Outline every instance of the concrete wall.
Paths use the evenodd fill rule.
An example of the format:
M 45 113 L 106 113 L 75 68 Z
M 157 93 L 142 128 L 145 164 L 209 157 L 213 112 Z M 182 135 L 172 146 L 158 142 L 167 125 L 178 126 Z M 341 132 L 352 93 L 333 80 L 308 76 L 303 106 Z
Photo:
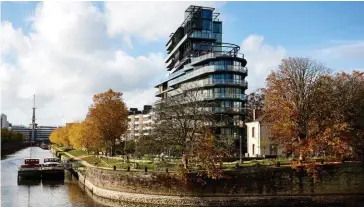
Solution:
M 228 206 L 245 203 L 245 205 L 264 204 L 268 203 L 277 205 L 299 203 L 303 201 L 325 204 L 338 201 L 334 199 L 348 199 L 351 201 L 364 193 L 364 174 L 362 174 L 363 168 L 356 165 L 345 165 L 328 166 L 322 171 L 324 176 L 320 182 L 315 184 L 309 177 L 302 176 L 289 168 L 248 168 L 247 171 L 238 172 L 231 174 L 229 179 L 217 180 L 207 180 L 203 183 L 196 182 L 178 183 L 173 183 L 174 179 L 162 173 L 157 174 L 151 173 L 141 173 L 95 169 L 88 169 L 82 173 L 78 171 L 79 182 L 87 188 L 94 195 L 118 201 L 169 205 L 176 206 L 186 205 L 201 206 Z M 162 177 L 166 182 L 160 181 Z M 165 190 L 169 188 L 169 192 Z

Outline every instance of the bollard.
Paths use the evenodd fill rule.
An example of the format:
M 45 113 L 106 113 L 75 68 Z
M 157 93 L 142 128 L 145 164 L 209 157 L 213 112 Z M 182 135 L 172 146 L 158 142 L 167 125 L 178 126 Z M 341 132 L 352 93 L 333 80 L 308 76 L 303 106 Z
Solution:
M 166 168 L 166 173 L 168 173 L 168 168 Z
M 278 162 L 280 161 L 276 162 L 276 167 L 280 167 L 280 162 Z
M 116 170 L 116 166 L 114 164 L 113 169 Z
M 147 172 L 147 167 L 145 167 L 145 172 Z
M 235 167 L 238 168 L 239 168 L 239 163 L 236 163 Z
M 128 166 L 127 169 L 127 171 L 130 171 L 130 166 Z

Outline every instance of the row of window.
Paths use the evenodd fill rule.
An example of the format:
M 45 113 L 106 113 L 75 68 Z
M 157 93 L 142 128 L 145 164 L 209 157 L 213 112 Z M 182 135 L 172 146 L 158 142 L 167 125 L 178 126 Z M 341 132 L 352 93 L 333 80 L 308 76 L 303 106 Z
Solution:
M 225 108 L 242 108 L 243 104 L 242 102 L 238 101 L 220 101 L 220 107 Z
M 227 94 L 231 93 L 236 94 L 242 94 L 244 91 L 239 88 L 213 88 L 211 89 L 207 89 L 203 90 L 203 93 L 206 94 L 220 93 L 221 94 Z
M 207 64 L 209 65 L 222 66 L 232 66 L 230 65 L 237 66 L 242 66 L 241 62 L 240 61 L 226 60 L 213 60 L 215 61 L 211 61 Z
M 209 78 L 213 80 L 243 80 L 243 79 L 242 75 L 238 74 L 211 74 Z

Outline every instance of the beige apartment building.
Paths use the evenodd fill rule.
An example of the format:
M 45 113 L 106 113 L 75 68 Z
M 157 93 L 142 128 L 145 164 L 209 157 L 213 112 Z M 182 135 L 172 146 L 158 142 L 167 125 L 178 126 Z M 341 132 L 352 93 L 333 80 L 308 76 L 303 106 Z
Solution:
M 144 105 L 143 110 L 138 110 L 138 108 L 130 108 L 129 112 L 128 121 L 128 129 L 126 134 L 123 139 L 132 140 L 136 140 L 141 136 L 146 136 L 151 134 L 153 119 L 153 117 L 152 106 L 148 105 Z

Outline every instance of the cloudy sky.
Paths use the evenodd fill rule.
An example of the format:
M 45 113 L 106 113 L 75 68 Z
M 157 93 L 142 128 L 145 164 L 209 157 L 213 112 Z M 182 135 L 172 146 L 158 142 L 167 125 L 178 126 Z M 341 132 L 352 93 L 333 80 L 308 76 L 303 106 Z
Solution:
M 267 74 L 279 64 L 282 58 L 289 56 L 309 56 L 319 60 L 336 71 L 364 70 L 364 2 L 242 2 L 188 2 L 67 2 L 1 2 L 1 69 L 0 73 L 1 87 L 1 112 L 7 114 L 9 121 L 14 124 L 29 124 L 31 120 L 32 95 L 36 93 L 37 115 L 37 122 L 42 125 L 62 125 L 67 122 L 83 120 L 91 103 L 93 94 L 103 92 L 110 88 L 124 93 L 123 97 L 129 107 L 141 107 L 154 101 L 154 85 L 166 75 L 164 64 L 165 53 L 164 46 L 171 32 L 174 32 L 183 20 L 184 11 L 190 4 L 215 7 L 221 14 L 220 18 L 223 22 L 223 41 L 238 44 L 248 61 L 249 75 L 247 79 L 249 83 L 249 92 L 259 87 L 263 87 Z

